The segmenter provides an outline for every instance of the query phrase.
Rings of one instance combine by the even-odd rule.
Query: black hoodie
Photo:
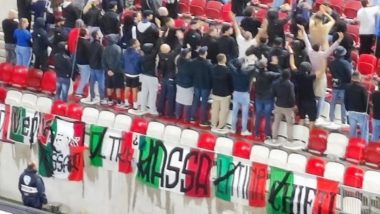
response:
[[[104,35],[115,34],[119,34],[120,32],[120,21],[117,13],[116,13],[112,10],[110,10],[106,12],[101,19],[100,23],[100,27],[102,32]]]
[[[49,42],[48,35],[45,29],[45,21],[43,18],[39,17],[40,18],[37,18],[34,24],[34,30],[32,34],[33,44],[33,53],[38,55],[39,54],[47,52],[47,49],[49,45]]]
[[[55,69],[57,76],[61,78],[69,78],[71,77],[72,69],[72,62],[69,55],[67,53],[65,49],[65,43],[63,42],[59,42],[56,49],[56,54],[54,55]]]
[[[143,55],[141,58],[141,68],[142,74],[154,77],[157,77],[156,70],[156,59],[158,48],[156,47],[160,45],[155,45],[151,43],[147,43],[142,46]]]

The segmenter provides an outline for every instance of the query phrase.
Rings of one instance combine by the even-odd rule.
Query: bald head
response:
[[[157,11],[159,15],[160,16],[168,16],[169,14],[169,13],[166,7],[160,7],[160,9],[159,7]]]
[[[17,11],[12,9],[12,11],[11,9],[8,13],[8,18],[11,19],[15,19],[19,16],[18,15]]]
[[[160,52],[164,54],[166,54],[170,52],[171,50],[170,46],[167,44],[162,44],[160,47]]]

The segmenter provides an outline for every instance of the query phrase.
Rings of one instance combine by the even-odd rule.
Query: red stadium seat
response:
[[[364,153],[364,160],[366,165],[371,166],[378,168],[380,167],[380,143],[378,142],[370,142],[367,146]]]
[[[363,183],[364,171],[363,169],[353,166],[349,166],[348,168],[347,166],[344,176],[344,185],[356,188],[362,188]]]
[[[144,119],[139,117],[135,117],[133,120],[130,131],[142,134],[146,134],[148,126],[148,122]]]
[[[211,19],[220,19],[221,17],[221,16],[223,5],[221,2],[217,1],[216,1],[210,0],[212,1],[208,1],[206,5],[206,16]]]
[[[380,75],[380,58],[379,58],[376,65],[376,73],[379,77]]]
[[[41,70],[33,68],[29,69],[27,77],[27,88],[33,90],[40,90],[41,88],[41,83],[43,76],[43,72]]]
[[[330,0],[330,3],[329,1],[328,6],[335,10],[335,11],[341,15],[343,11],[344,0]]]
[[[357,45],[359,42],[359,25],[355,25],[349,24],[347,26],[347,33],[349,33],[352,37],[353,35],[353,39]]]
[[[216,136],[210,133],[202,133],[199,138],[198,143],[198,147],[201,148],[208,150],[212,150],[213,152],[216,142]]]
[[[0,81],[7,84],[10,84],[13,71],[14,71],[14,65],[10,63],[1,63],[0,66]]]
[[[61,100],[56,100],[53,104],[51,109],[51,113],[59,116],[66,116],[68,107],[67,103]]]
[[[310,131],[309,143],[308,144],[307,150],[312,153],[322,154],[326,151],[327,145],[328,131],[324,129],[319,128],[315,128]]]
[[[351,53],[351,58],[353,63],[353,67],[355,71],[359,60],[359,56],[357,52],[353,51]]]
[[[23,88],[26,87],[28,71],[28,68],[24,66],[15,66],[11,78],[11,85],[15,87]]]
[[[262,8],[260,9],[259,9],[255,15],[255,16],[261,23],[266,17],[267,13],[267,9],[263,8]]]
[[[6,88],[0,87],[0,103],[4,103],[5,101],[5,97],[6,99],[7,92]]]
[[[41,83],[41,90],[46,93],[53,94],[55,93],[56,89],[56,72],[51,70],[47,70],[43,75]]]
[[[193,16],[204,16],[205,14],[206,0],[192,0],[190,4],[190,11]]]
[[[234,143],[233,150],[233,156],[240,157],[240,158],[249,159],[250,157],[252,144],[242,141],[238,141]]]
[[[365,140],[358,138],[351,138],[346,149],[345,158],[348,161],[355,163],[360,163],[363,161],[364,155],[364,151],[366,144]]]
[[[232,6],[231,3],[227,3],[226,5],[225,3],[222,9],[222,20],[226,22],[232,22],[231,16],[230,14],[232,10]]]
[[[357,12],[361,7],[361,2],[356,0],[350,0],[352,1],[347,1],[343,12],[346,17],[350,19],[352,19],[356,18],[357,14]]]
[[[179,7],[180,13],[190,13],[190,0],[180,0],[179,3]]]
[[[313,175],[322,176],[324,175],[325,165],[325,161],[322,159],[313,157],[308,160],[306,168],[306,173],[313,174]]]
[[[83,112],[83,108],[80,104],[74,103],[68,105],[67,113],[67,117],[77,120],[79,120],[80,121],[82,117]]]
[[[377,60],[375,56],[370,54],[361,54],[359,57],[358,65],[357,68],[360,73],[364,75],[368,75],[373,73],[376,66]]]

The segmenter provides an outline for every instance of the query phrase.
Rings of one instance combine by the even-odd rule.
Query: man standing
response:
[[[42,209],[43,204],[47,204],[47,199],[45,193],[45,188],[44,183],[42,179],[37,173],[36,164],[32,162],[30,162],[24,171],[19,178],[19,180],[18,187],[22,197],[23,203],[26,206],[32,207],[38,209]]]
[[[62,4],[62,15],[65,19],[64,27],[67,34],[68,33],[69,33],[71,29],[75,27],[76,20],[79,19],[80,19],[81,13],[81,9],[76,6],[72,3],[72,0],[65,0]]]
[[[145,11],[143,11],[143,20],[138,23],[137,26],[137,38],[142,45],[147,43],[156,44],[157,41],[159,37],[159,31],[157,27],[154,23],[150,22],[153,20],[153,11],[147,10]]]
[[[124,52],[123,57],[123,65],[126,82],[125,95],[125,105],[127,109],[129,106],[129,99],[132,94],[132,101],[131,106],[135,111],[137,108],[137,99],[138,89],[140,85],[140,81],[139,77],[141,73],[141,57],[140,44],[138,40],[133,38],[130,42],[131,46],[127,48]]]
[[[4,19],[2,23],[2,28],[4,32],[5,49],[6,53],[6,62],[15,64],[16,62],[16,54],[15,50],[16,46],[16,42],[13,36],[15,30],[18,28],[17,13],[15,10],[10,10],[8,14],[8,19]]]
[[[119,34],[120,32],[120,22],[118,14],[116,13],[117,9],[117,3],[113,1],[111,2],[110,2],[108,6],[109,8],[106,13],[102,16],[101,20],[100,25],[101,30],[104,35],[115,34]]]
[[[34,30],[32,34],[33,43],[32,44],[33,48],[33,52],[35,56],[34,68],[40,69],[43,71],[47,71],[48,69],[48,53],[47,49],[49,45],[48,33],[45,29],[45,22],[44,18],[40,17],[38,18],[37,18],[34,24]]]
[[[345,106],[348,112],[348,116],[350,128],[349,137],[357,137],[357,125],[360,129],[360,137],[368,142],[368,116],[367,112],[368,104],[368,94],[366,89],[361,85],[360,80],[360,73],[354,72],[351,78],[351,84],[347,85],[345,91],[345,95],[344,100]]]

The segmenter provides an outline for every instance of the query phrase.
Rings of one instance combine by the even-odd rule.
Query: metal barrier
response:
[[[21,204],[14,203],[0,199],[0,213],[1,211],[6,212],[8,212],[12,214],[49,214],[49,212],[28,207],[24,206]]]

